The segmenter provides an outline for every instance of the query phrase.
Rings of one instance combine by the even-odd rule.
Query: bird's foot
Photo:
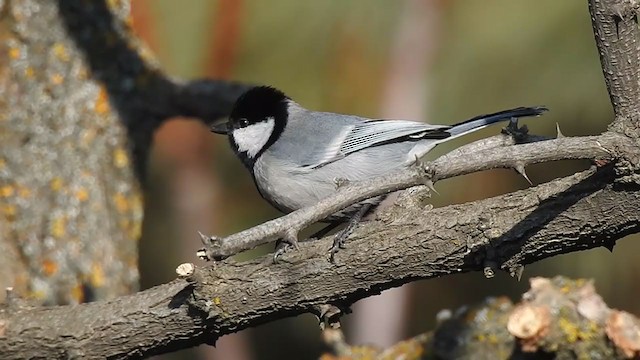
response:
[[[296,236],[288,236],[277,240],[276,243],[275,251],[273,255],[273,262],[277,264],[280,260],[281,256],[288,252],[292,250],[299,250],[298,242]]]

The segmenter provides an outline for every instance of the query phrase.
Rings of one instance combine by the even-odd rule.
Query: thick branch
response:
[[[638,138],[640,134],[640,118],[638,104],[640,97],[640,48],[637,44],[640,40],[640,31],[637,14],[640,2],[636,0],[589,0],[589,6],[596,43],[599,52],[603,72],[616,117],[616,121],[611,125],[613,130]]]
[[[51,358],[90,358],[98,356],[136,357],[214,340],[219,336],[280,318],[307,312],[315,306],[328,303],[344,307],[358,300],[410,281],[463,272],[482,270],[489,264],[516,273],[522,266],[553,255],[603,246],[611,247],[614,241],[640,229],[640,193],[637,186],[614,184],[614,173],[610,167],[591,170],[514,193],[480,201],[435,209],[405,204],[394,206],[354,232],[347,248],[338,253],[336,264],[329,264],[324,254],[330,245],[330,238],[301,244],[301,250],[287,255],[282,264],[273,264],[269,257],[242,263],[227,260],[212,266],[197,269],[192,278],[193,288],[176,295],[187,284],[182,280],[110,302],[100,302],[70,307],[5,309],[0,315],[0,353],[5,358],[35,355]],[[186,296],[199,311],[184,304]]]
[[[468,145],[450,155],[446,155],[424,166],[416,167],[375,179],[347,185],[339,189],[336,194],[311,207],[302,209],[230,236],[223,238],[212,237],[207,240],[206,257],[210,259],[221,259],[279,238],[297,238],[297,233],[309,225],[353,204],[368,198],[422,184],[430,178],[434,181],[494,168],[507,168],[522,169],[527,165],[544,162],[567,159],[615,159],[626,153],[634,152],[633,144],[628,139],[611,133],[599,136],[568,138],[564,137],[542,142],[485,149],[487,143],[481,142]]]

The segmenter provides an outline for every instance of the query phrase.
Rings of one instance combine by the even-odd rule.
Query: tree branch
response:
[[[491,264],[516,274],[521,270],[521,266],[558,254],[602,246],[611,247],[616,240],[640,229],[640,193],[637,185],[616,184],[612,166],[587,171],[521,191],[480,201],[434,209],[406,203],[396,205],[353,233],[347,248],[338,253],[337,264],[330,264],[324,255],[332,240],[326,239],[301,244],[301,250],[288,255],[282,264],[273,265],[269,256],[240,264],[229,259],[197,270],[188,279],[192,286],[181,280],[109,302],[99,302],[70,307],[5,309],[0,314],[0,354],[15,354],[26,358],[31,354],[55,358],[67,357],[88,358],[97,356],[134,357],[168,351],[202,342],[213,342],[219,336],[280,318],[304,313],[329,302],[343,309],[358,300],[410,281],[463,272],[483,270]]]
[[[222,259],[237,253],[280,238],[295,241],[299,232],[308,226],[334,213],[360,201],[379,195],[423,184],[428,180],[436,181],[484,170],[499,168],[523,169],[528,165],[543,162],[570,159],[605,159],[612,160],[624,157],[628,154],[637,153],[635,146],[628,138],[611,133],[597,136],[569,138],[565,137],[556,139],[528,144],[495,147],[497,143],[506,143],[505,135],[467,145],[452,153],[423,166],[419,166],[382,177],[357,183],[349,184],[341,188],[333,195],[311,207],[302,209],[224,238],[213,237],[203,238],[206,246],[203,254],[206,259]]]
[[[632,4],[633,13],[636,1],[592,0],[590,6],[604,70],[617,118],[611,132],[596,136],[580,138],[562,138],[533,144],[496,146],[501,140],[487,140],[438,159],[425,168],[416,168],[395,176],[347,186],[339,190],[340,201],[329,199],[317,206],[315,212],[310,208],[270,222],[282,232],[284,220],[295,232],[309,223],[367,197],[422,183],[429,172],[434,181],[487,168],[502,167],[519,168],[531,163],[571,158],[605,159],[616,163],[595,166],[586,171],[520,191],[480,201],[432,209],[418,201],[400,201],[354,232],[346,249],[337,254],[337,264],[329,264],[324,255],[331,239],[302,243],[299,251],[288,254],[282,264],[272,264],[270,257],[239,263],[229,259],[196,270],[184,280],[179,280],[133,295],[113,300],[73,306],[38,308],[10,305],[0,310],[0,353],[3,358],[87,358],[108,357],[131,358],[160,353],[204,342],[212,343],[219,336],[280,318],[309,312],[328,304],[344,309],[358,300],[411,281],[449,274],[500,268],[517,276],[525,265],[553,255],[603,246],[611,249],[617,240],[640,229],[640,187],[635,176],[640,158],[633,126],[636,114],[638,65],[632,40],[612,41],[612,4]],[[274,236],[292,236],[291,232],[275,234],[263,226],[261,231],[254,230],[253,238],[237,248],[245,249]],[[618,24],[623,23],[621,38],[636,33],[627,25],[635,19],[624,5]],[[212,241],[230,249],[233,245],[229,237]],[[210,257],[225,257],[232,253],[209,249]],[[627,53],[629,58],[616,56]]]

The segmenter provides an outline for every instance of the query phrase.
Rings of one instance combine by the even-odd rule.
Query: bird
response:
[[[539,116],[548,110],[545,106],[519,107],[490,114],[477,116],[453,125],[433,125],[421,122],[404,120],[372,119],[359,116],[309,110],[293,100],[280,90],[270,86],[257,86],[248,90],[237,99],[227,121],[215,124],[210,128],[213,133],[227,135],[231,148],[250,173],[261,196],[279,211],[287,213],[312,205],[337,192],[337,183],[366,180],[388,174],[411,166],[437,145],[486,127],[492,124],[517,118]],[[329,225],[311,237],[320,238],[341,224],[347,223],[346,227],[335,236],[330,252],[331,261],[363,217],[375,209],[386,196],[382,195],[353,205],[324,219]],[[288,247],[279,247],[274,254],[274,261],[286,251]]]

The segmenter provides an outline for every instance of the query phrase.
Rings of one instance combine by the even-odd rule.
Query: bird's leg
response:
[[[330,223],[309,237],[311,239],[319,239],[323,237],[340,225],[344,222],[342,221],[335,221]]]
[[[278,262],[280,257],[291,249],[292,245],[287,241],[283,239],[277,239],[275,246],[275,251],[273,257],[274,264]],[[312,235],[311,235],[309,239],[320,239],[328,233],[343,223],[343,222],[339,221],[335,221],[330,223]]]
[[[341,231],[337,233],[334,239],[333,245],[330,250],[330,260],[333,264],[335,255],[339,250],[344,248],[344,244],[346,240],[350,235],[356,228],[363,217],[371,208],[373,204],[363,204],[353,216],[349,220],[346,227]]]

